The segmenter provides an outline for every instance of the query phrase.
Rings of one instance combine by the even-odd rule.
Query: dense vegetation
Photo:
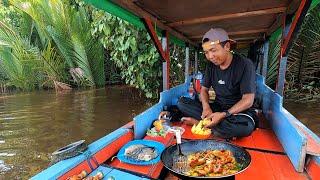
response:
[[[161,87],[162,73],[161,69],[162,65],[160,58],[146,30],[139,29],[124,21],[105,12],[85,4],[81,1],[51,0],[47,1],[41,0],[27,0],[21,1],[2,2],[0,10],[0,57],[1,61],[0,68],[1,86],[23,90],[28,90],[48,88],[64,89],[70,87],[85,87],[102,86],[105,82],[105,71],[110,80],[122,80],[126,83],[140,89],[149,98],[157,98]],[[171,43],[171,60],[171,75],[172,85],[183,82],[183,48]]]
[[[289,51],[288,58],[287,70],[286,75],[285,94],[286,98],[291,100],[298,101],[315,101],[320,98],[320,7],[319,5],[309,10],[304,21],[300,31],[294,41],[293,45]],[[268,67],[268,71],[267,78],[266,82],[270,87],[275,88],[275,86],[278,70],[282,33],[280,29],[270,38],[270,43]]]
[[[38,88],[68,88],[70,85],[75,86],[99,86],[104,85],[104,72],[103,65],[104,61],[102,45],[91,35],[91,29],[88,15],[84,9],[80,7],[76,9],[70,4],[62,0],[48,1],[41,0],[19,1],[12,0],[10,5],[2,6],[1,10],[0,31],[0,51],[1,63],[0,70],[2,78],[2,82],[7,86],[23,90],[32,90]]]
[[[105,85],[105,81],[120,81],[137,88],[148,98],[157,98],[162,86],[162,68],[161,60],[146,30],[135,27],[127,22],[84,3],[79,0],[13,0],[9,2],[0,0],[0,82],[1,88],[5,87],[21,90],[30,90],[47,88],[66,89],[73,87],[96,87]],[[309,12],[299,35],[289,53],[286,89],[286,96],[298,99],[314,99],[319,97],[319,73],[320,60],[319,56],[320,32],[319,26],[320,22],[319,5]],[[170,75],[171,87],[184,81],[184,54],[185,48],[170,43],[171,67]],[[267,84],[271,87],[275,88],[281,43],[281,29],[271,37],[268,67]],[[189,59],[194,60],[193,50]],[[200,66],[204,65],[205,60],[201,60]]]

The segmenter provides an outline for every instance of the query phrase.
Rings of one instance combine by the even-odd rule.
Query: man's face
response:
[[[207,59],[216,65],[218,65],[218,66],[224,63],[227,59],[228,53],[230,48],[229,47],[228,43],[224,45],[224,48],[220,43],[214,44],[210,44],[210,42],[205,42],[203,46],[203,50]]]

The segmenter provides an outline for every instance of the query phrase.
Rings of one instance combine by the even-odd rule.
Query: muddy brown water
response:
[[[152,105],[144,99],[139,97],[139,95],[133,88],[123,87],[120,86],[93,90],[80,90],[57,94],[53,91],[46,91],[18,94],[5,97],[0,97],[0,179],[26,179],[31,177],[46,167],[50,161],[49,158],[52,152],[70,143],[84,138],[88,144],[102,137],[132,120],[133,117]]]
[[[135,89],[119,86],[90,90],[80,90],[56,94],[54,91],[43,91],[28,93],[21,93],[4,97],[0,97],[0,179],[28,179],[48,166],[50,154],[57,149],[77,140],[85,139],[88,144],[111,132],[132,120],[132,118],[153,104],[140,97]],[[285,107],[312,130],[320,136],[320,118],[319,103],[305,104],[290,102],[286,102]]]
[[[284,103],[284,107],[294,116],[298,119],[311,130],[316,134],[319,136],[320,136],[320,99],[319,101],[307,103],[296,102],[290,101],[285,101]]]

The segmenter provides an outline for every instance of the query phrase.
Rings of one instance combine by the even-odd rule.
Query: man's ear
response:
[[[230,42],[228,42],[224,45],[224,49],[227,51],[230,51],[231,50],[231,46]]]

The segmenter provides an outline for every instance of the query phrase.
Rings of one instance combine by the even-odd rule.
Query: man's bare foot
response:
[[[198,123],[199,121],[191,117],[185,117],[181,118],[182,122],[188,125],[193,125]]]

